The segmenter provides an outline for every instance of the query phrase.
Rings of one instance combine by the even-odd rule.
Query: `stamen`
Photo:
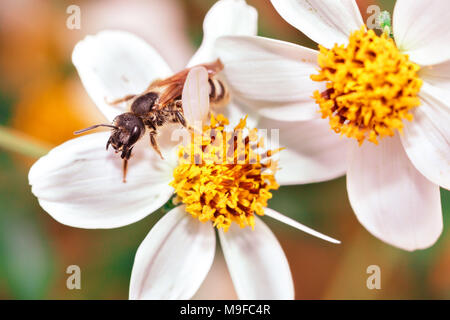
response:
[[[319,74],[310,76],[313,81],[325,81],[327,89],[321,93],[317,90],[313,96],[320,109],[323,118],[329,118],[330,127],[337,133],[357,139],[360,144],[366,139],[378,145],[378,139],[387,136],[393,136],[396,130],[402,131],[403,125],[403,119],[412,120],[413,116],[410,111],[421,104],[418,96],[422,83],[417,74],[420,67],[409,60],[408,56],[399,52],[393,40],[384,33],[380,36],[376,35],[373,30],[366,31],[365,26],[351,35],[347,47],[336,45],[330,50],[320,46],[318,61],[320,68]]]
[[[225,127],[229,122],[222,114],[216,117],[211,116],[210,125],[203,128],[203,134],[199,138],[194,135],[190,146],[181,146],[178,153],[179,165],[174,171],[174,180],[169,184],[174,188],[179,200],[186,205],[186,210],[194,217],[203,222],[212,221],[214,226],[227,231],[233,221],[242,228],[247,226],[254,227],[255,221],[254,214],[262,216],[268,200],[272,197],[270,190],[278,188],[274,175],[277,170],[277,162],[271,159],[270,156],[280,151],[279,149],[265,152],[261,154],[256,153],[254,146],[263,143],[258,141],[257,130],[246,130],[246,118],[242,119],[232,132],[226,132]],[[260,163],[263,157],[266,163]]]

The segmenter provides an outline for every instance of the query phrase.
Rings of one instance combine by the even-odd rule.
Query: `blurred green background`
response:
[[[100,115],[84,91],[70,59],[73,45],[86,35],[107,28],[125,29],[138,34],[156,47],[174,69],[182,68],[201,41],[203,18],[214,0],[176,0],[120,1],[114,0],[76,1],[81,8],[81,30],[66,29],[67,8],[73,1],[1,0],[0,5],[0,281],[0,299],[126,299],[133,260],[137,248],[161,213],[156,213],[130,226],[111,230],[86,230],[68,227],[56,222],[40,208],[28,185],[27,173],[32,163],[50,148],[71,138],[73,131],[91,124]],[[272,220],[266,220],[279,239],[287,255],[294,278],[297,299],[450,299],[450,192],[441,191],[445,231],[433,248],[412,253],[405,252],[387,245],[373,237],[358,223],[351,209],[346,194],[345,177],[330,182],[300,186],[284,187],[275,192],[271,207],[342,241],[342,245],[333,245],[304,234]],[[259,11],[259,34],[314,47],[314,43],[281,19],[267,0],[247,0]],[[199,299],[222,299],[237,298],[219,248],[219,253],[205,282],[195,297]],[[66,285],[66,268],[73,264],[80,266],[82,274],[81,290],[67,290]],[[368,290],[366,286],[366,267],[374,264],[381,267],[381,290]],[[384,10],[393,11],[394,1],[363,1],[357,1],[365,18],[368,5],[377,4]]]

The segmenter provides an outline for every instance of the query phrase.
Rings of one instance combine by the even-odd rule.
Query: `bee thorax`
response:
[[[141,115],[139,116],[145,115],[152,111],[159,98],[159,94],[155,92],[148,92],[148,93],[138,96],[134,101],[131,106],[131,111],[137,115]]]

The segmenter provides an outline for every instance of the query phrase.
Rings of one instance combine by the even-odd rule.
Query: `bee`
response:
[[[106,149],[112,146],[116,153],[121,152],[121,157],[123,160],[123,182],[126,182],[126,175],[128,163],[134,146],[144,135],[148,130],[151,145],[163,160],[164,159],[156,140],[158,129],[168,123],[178,123],[185,127],[189,127],[183,115],[182,102],[182,90],[188,74],[192,68],[187,68],[166,79],[160,79],[153,81],[143,93],[137,95],[131,94],[108,103],[112,105],[116,105],[123,102],[128,102],[130,110],[117,116],[113,119],[112,124],[98,124],[75,132],[76,135],[99,127],[108,127],[112,128],[111,135],[106,144]],[[229,92],[224,82],[218,78],[218,73],[223,69],[223,65],[218,58],[215,62],[199,65],[207,70],[208,74],[208,82],[210,86],[209,97],[211,107],[219,107],[228,103],[229,99]]]

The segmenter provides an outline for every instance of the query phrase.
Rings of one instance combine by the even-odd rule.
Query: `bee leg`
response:
[[[150,131],[150,140],[151,144],[154,149],[160,156],[163,161],[164,159],[164,157],[163,157],[158,145],[155,137],[157,133],[156,131]]]
[[[113,106],[118,104],[124,102],[128,101],[132,99],[137,96],[134,94],[129,94],[131,95],[127,95],[121,98],[116,99],[112,101],[108,101],[105,96],[105,102],[110,105]]]
[[[128,164],[128,160],[130,159],[132,150],[134,148],[130,148],[122,153],[121,157],[123,160],[123,183],[126,183],[126,179]]]
[[[175,114],[175,118],[174,122],[178,122],[180,123],[186,128],[191,131],[193,131],[197,133],[199,133],[199,130],[195,128],[191,125],[187,123],[186,122],[186,118],[185,120],[184,116],[181,111],[175,111],[174,114]],[[201,135],[201,130],[200,133]]]
[[[184,127],[186,127],[186,123],[185,119],[183,115],[180,111],[176,111],[175,114],[177,121],[181,123]]]
[[[123,183],[126,183],[127,168],[128,166],[128,159],[123,159]]]
[[[180,123],[189,130],[193,131],[197,131],[196,129],[189,124],[187,124],[183,114],[182,111],[182,102],[180,101],[176,101],[175,104],[178,110],[174,111],[175,117],[174,122],[178,122]]]
[[[110,137],[107,142],[106,146],[106,150],[108,150],[110,143],[111,145],[112,139],[111,137]]]

